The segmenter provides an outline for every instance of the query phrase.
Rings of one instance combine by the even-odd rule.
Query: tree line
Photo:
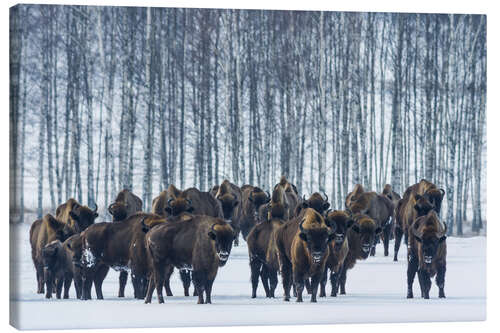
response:
[[[301,193],[327,192],[335,208],[342,208],[344,198],[356,183],[380,192],[386,182],[400,193],[423,177],[446,189],[443,216],[451,233],[461,235],[469,228],[477,233],[484,226],[486,143],[486,16],[479,15],[369,13],[210,9],[20,5],[11,8],[10,58],[11,218],[23,220],[25,191],[37,191],[37,215],[71,197],[90,205],[110,203],[123,187],[140,194],[148,210],[155,195],[172,183],[181,188],[195,186],[204,191],[226,178],[239,185],[249,183],[269,190],[285,174]],[[37,180],[31,188],[24,180]]]

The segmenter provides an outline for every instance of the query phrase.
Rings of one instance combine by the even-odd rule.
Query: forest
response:
[[[154,197],[171,183],[181,188],[195,186],[205,192],[226,178],[239,186],[248,183],[270,190],[283,174],[297,186],[299,193],[327,192],[333,208],[343,209],[345,195],[358,183],[379,193],[387,182],[400,194],[424,177],[446,190],[441,217],[447,222],[449,235],[476,233],[485,228],[486,180],[486,15],[418,14],[210,9],[20,5],[10,8],[10,223],[24,222],[25,211],[30,210],[39,216],[72,197],[85,204],[106,207],[124,187],[142,197],[147,212]]]

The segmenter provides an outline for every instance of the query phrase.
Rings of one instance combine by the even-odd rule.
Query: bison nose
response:
[[[362,246],[362,250],[366,253],[370,251],[371,249],[371,245],[369,244],[363,244]]]
[[[316,251],[314,252],[312,252],[312,258],[314,263],[317,263],[321,261],[322,253],[323,252]]]
[[[223,261],[227,261],[229,256],[229,253],[226,251],[220,251],[218,254],[220,260]]]
[[[424,263],[429,264],[432,262],[433,257],[431,256],[424,256]]]

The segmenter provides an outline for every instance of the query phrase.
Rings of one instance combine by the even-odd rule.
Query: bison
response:
[[[33,222],[30,228],[30,235],[31,253],[36,272],[37,282],[37,293],[43,294],[45,289],[44,287],[45,283],[44,276],[44,267],[42,251],[45,246],[55,240],[64,241],[73,234],[73,232],[68,225],[60,221],[50,214],[46,214],[43,218]]]
[[[288,181],[285,176],[282,176],[279,183],[274,186],[273,191],[279,186],[284,190],[285,194],[286,203],[287,209],[287,213],[285,217],[285,221],[291,219],[295,216],[297,206],[301,200],[298,193],[296,186]]]
[[[308,199],[305,198],[305,194],[300,204],[299,202],[296,207],[295,216],[299,215],[302,209],[309,207],[315,209],[319,213],[324,216],[326,212],[330,206],[330,203],[328,203],[328,196],[324,192],[324,198],[317,192],[313,193]]]
[[[413,298],[413,294],[412,287],[415,275],[418,271],[421,294],[423,298],[429,299],[429,293],[431,286],[431,278],[436,276],[436,283],[439,289],[439,298],[445,298],[444,288],[446,268],[446,235],[447,227],[441,223],[435,211],[431,210],[427,214],[416,219],[413,223],[409,230],[407,282],[408,284],[407,298]]]
[[[126,189],[119,192],[114,202],[108,206],[108,211],[113,218],[113,222],[121,221],[130,216],[138,212],[142,211],[142,206],[143,204],[141,199],[130,191]]]
[[[60,299],[64,284],[64,297],[65,299],[69,298],[69,291],[73,278],[73,271],[72,258],[65,249],[64,245],[61,241],[56,239],[43,247],[41,253],[43,263],[44,277],[46,284],[46,298],[51,298],[53,290],[52,289],[54,285],[56,289],[56,298]]]
[[[323,217],[313,209],[307,207],[301,214],[286,223],[277,230],[276,235],[276,245],[278,249],[278,255],[280,264],[285,296],[284,300],[289,302],[290,296],[290,288],[292,284],[292,274],[297,296],[297,302],[303,302],[302,293],[304,288],[305,280],[311,277],[311,302],[317,302],[316,297],[318,286],[323,276],[325,266],[329,253],[329,248],[328,243],[334,238],[334,233],[326,224]]]
[[[283,218],[285,217],[284,193],[282,187],[277,187],[273,192],[269,209],[269,216],[265,219],[263,223],[258,224],[253,227],[248,235],[247,240],[251,272],[252,294],[252,298],[256,298],[256,292],[260,275],[262,282],[267,297],[274,297],[274,292],[278,282],[278,272],[279,268],[276,262],[277,257],[270,254],[271,265],[267,262],[268,254],[271,250],[269,248],[275,244],[273,240],[277,229],[285,222]]]
[[[267,210],[265,214],[261,209],[263,207],[270,201],[270,195],[258,187],[247,185],[242,186],[241,203],[236,209],[234,224],[237,225],[236,229],[240,229],[244,239],[247,240],[249,233],[252,229],[259,221],[264,221],[267,217]]]
[[[227,180],[224,180],[220,186],[218,186],[214,196],[220,203],[222,210],[224,219],[229,223],[232,223],[233,226],[237,235],[235,239],[234,245],[236,246],[240,245],[238,240],[240,231],[240,225],[236,216],[238,213],[238,206],[240,206],[242,202],[242,193],[239,187],[231,183]]]
[[[164,303],[162,291],[166,268],[172,265],[179,269],[186,268],[192,271],[193,282],[198,293],[198,304],[211,303],[211,292],[213,283],[217,274],[218,268],[225,265],[229,257],[235,235],[234,231],[230,224],[221,219],[208,216],[194,215],[191,220],[165,223],[154,228],[146,234],[146,249],[148,261],[152,272],[149,282],[145,303],[151,303],[154,283],[158,296],[159,303]],[[207,296],[204,300],[204,291]]]
[[[143,240],[145,236],[143,229],[143,219],[150,219],[162,222],[166,221],[159,216],[140,212],[135,214],[119,223],[98,223],[86,229],[82,234],[83,252],[82,257],[83,275],[84,279],[92,275],[96,265],[103,264],[117,271],[124,272],[131,270],[132,276],[132,282],[134,286],[134,298],[143,299],[148,273],[144,254],[140,255],[140,251],[144,251]],[[126,281],[121,274],[120,281],[119,297],[124,297],[124,290]]]
[[[397,256],[403,234],[406,245],[408,243],[408,231],[411,225],[416,218],[427,214],[430,208],[439,214],[442,200],[445,194],[444,189],[438,189],[437,186],[423,179],[420,182],[409,187],[405,192],[402,199],[398,203],[395,214],[396,219],[396,223],[394,231],[395,240],[394,261],[397,261]]]
[[[97,208],[97,204],[93,210],[86,206],[83,206],[74,199],[70,197],[67,202],[57,207],[56,212],[56,218],[64,223],[68,224],[71,229],[76,233],[81,232],[94,223],[96,218],[98,217]]]
[[[349,250],[349,244],[347,235],[348,231],[355,221],[349,216],[347,212],[335,210],[328,213],[325,219],[326,224],[335,231],[333,241],[329,243],[329,255],[327,260],[323,278],[320,283],[320,297],[326,297],[326,289],[327,273],[330,269],[331,292],[331,296],[336,297],[338,290],[338,278]]]
[[[358,196],[365,191],[362,185],[360,184],[356,184],[352,192],[348,193],[348,194],[345,201],[345,207],[347,210],[350,206],[352,201],[356,201]]]
[[[385,196],[374,192],[362,192],[355,197],[351,197],[350,206],[346,209],[353,214],[365,214],[371,217],[383,231],[382,235],[384,248],[384,256],[388,256],[389,242],[392,230],[392,217],[394,214],[394,206],[392,201]],[[371,251],[371,256],[375,255],[375,247],[379,240],[378,235],[376,241]]]
[[[338,281],[340,289],[340,294],[346,294],[345,290],[347,270],[352,269],[355,265],[357,260],[363,260],[367,259],[376,240],[376,236],[382,232],[382,229],[371,217],[361,214],[350,217],[355,221],[347,233],[347,237],[349,248],[348,252],[338,278]]]

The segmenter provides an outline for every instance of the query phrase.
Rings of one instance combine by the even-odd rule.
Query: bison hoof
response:
[[[284,300],[284,301],[289,302],[290,300],[290,298],[289,297],[285,297]]]
[[[396,256],[393,260],[395,262],[399,261],[398,260]]]
[[[303,302],[303,300],[298,298],[297,298],[296,302]]]
[[[252,299],[257,297],[255,296],[257,295],[252,295],[251,297]]]
[[[409,293],[411,292],[407,293],[407,298],[409,299],[413,298],[413,293]]]
[[[311,299],[311,303],[317,303],[317,300],[315,299]]]
[[[440,293],[439,298],[445,298],[447,297],[443,294],[441,294]]]

